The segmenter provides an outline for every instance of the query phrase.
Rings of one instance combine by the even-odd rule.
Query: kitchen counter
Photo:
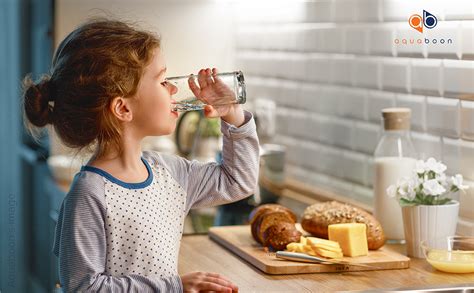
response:
[[[291,275],[267,275],[210,239],[207,235],[185,235],[182,239],[179,258],[179,274],[197,271],[217,272],[229,278],[239,287],[239,292],[305,292],[351,290],[362,290],[378,288],[389,288],[410,287],[429,286],[451,284],[465,284],[474,282],[474,273],[468,274],[453,274],[445,273],[435,270],[423,259],[411,259],[410,269],[357,272],[329,273],[301,274]],[[404,253],[405,245],[390,245],[398,251]]]

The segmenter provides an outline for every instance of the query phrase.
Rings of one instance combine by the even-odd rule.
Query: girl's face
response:
[[[172,133],[175,129],[178,116],[178,112],[172,110],[172,103],[171,96],[177,92],[177,88],[165,81],[166,73],[166,67],[165,60],[159,48],[155,50],[153,58],[151,62],[145,69],[142,77],[139,83],[136,95],[132,102],[133,119],[132,121],[135,129],[139,132],[141,136],[151,136],[166,135]]]

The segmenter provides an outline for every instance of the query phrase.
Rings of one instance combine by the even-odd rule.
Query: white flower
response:
[[[435,158],[430,157],[426,162],[425,166],[425,170],[428,171],[432,171],[436,173],[436,174],[440,174],[444,172],[447,168],[448,167],[440,162],[437,162]]]
[[[404,177],[401,181],[400,179],[397,185],[398,185],[398,193],[400,196],[410,200],[414,199],[416,194],[415,191],[416,185],[416,181],[411,178]]]
[[[447,179],[447,175],[446,177],[445,173],[440,173],[442,174],[437,174],[435,178],[444,188],[448,189],[449,185],[449,183]]]
[[[386,193],[387,193],[389,197],[394,198],[396,197],[397,193],[397,189],[396,185],[391,185],[387,188]]]
[[[434,179],[430,179],[432,180],[428,180],[423,183],[423,191],[425,195],[432,195],[434,196],[441,195],[446,192],[446,190],[443,186],[439,184],[438,180]]]
[[[419,186],[424,182],[423,178],[419,178],[418,176],[413,176],[415,177],[412,177],[413,182],[414,181],[415,188]]]
[[[426,171],[425,166],[425,162],[423,160],[419,160],[416,162],[415,171],[418,174],[422,174]]]
[[[397,184],[391,185],[387,190],[387,194],[391,197],[397,197],[401,205],[408,204],[413,205],[424,204],[429,205],[446,203],[445,196],[449,196],[454,192],[459,190],[463,191],[470,187],[463,184],[463,177],[459,174],[448,178],[445,173],[447,166],[438,161],[434,158],[430,158],[425,161],[421,160],[416,162],[415,168],[411,172],[411,176],[402,178],[398,180]]]
[[[456,174],[456,175],[451,177],[451,181],[454,186],[455,186],[460,190],[464,190],[469,188],[470,187],[466,185],[462,185],[463,181],[463,176],[460,174]]]

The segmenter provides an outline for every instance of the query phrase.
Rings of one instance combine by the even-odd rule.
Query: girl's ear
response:
[[[110,104],[110,109],[114,116],[120,121],[126,122],[130,122],[131,121],[133,117],[130,105],[127,99],[125,99],[122,97],[115,97]]]

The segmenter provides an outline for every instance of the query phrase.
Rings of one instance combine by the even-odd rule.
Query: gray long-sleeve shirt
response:
[[[84,166],[76,176],[69,192],[63,201],[58,219],[53,250],[54,254],[59,257],[59,272],[61,284],[66,292],[182,292],[182,284],[177,271],[177,263],[184,219],[191,208],[213,206],[242,199],[253,193],[257,185],[259,148],[254,121],[250,113],[245,112],[246,122],[241,127],[237,128],[222,121],[223,145],[223,160],[221,164],[189,161],[180,157],[152,152],[143,152],[142,160],[148,171],[148,178],[142,183],[128,183],[121,181],[104,171],[90,166]]]

